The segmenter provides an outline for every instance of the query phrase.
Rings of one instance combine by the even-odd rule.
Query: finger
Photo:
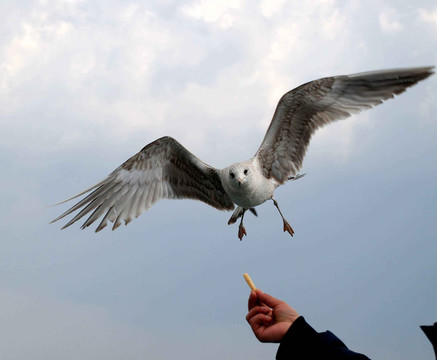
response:
[[[253,317],[248,321],[251,327],[255,330],[259,329],[260,327],[264,327],[272,325],[271,324],[273,319],[270,317],[264,314],[260,314],[262,313],[258,314]]]
[[[260,289],[256,289],[255,292],[257,296],[257,305],[264,306],[268,307],[267,306],[265,303],[261,302],[260,298],[259,297],[260,294],[263,294],[263,291]]]
[[[263,303],[272,308],[274,308],[274,307],[284,303],[284,301],[278,299],[268,294],[261,292],[259,293],[257,293],[259,301]]]
[[[260,314],[272,315],[272,312],[270,308],[266,307],[258,306],[256,306],[252,308],[246,316],[246,320],[249,322],[250,319],[256,315],[262,313]]]
[[[255,291],[251,291],[248,302],[248,310],[250,311],[254,306],[259,305],[258,302],[258,296],[256,292]]]

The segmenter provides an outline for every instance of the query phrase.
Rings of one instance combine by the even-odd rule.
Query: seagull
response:
[[[321,78],[304,84],[284,94],[279,101],[270,124],[259,148],[253,157],[246,161],[235,163],[223,169],[217,169],[208,165],[195,156],[176,140],[167,136],[160,138],[149,144],[118,167],[103,180],[79,194],[56,205],[64,203],[88,193],[90,193],[57,218],[52,223],[61,219],[77,210],[81,209],[62,229],[66,228],[85,216],[91,213],[80,228],[84,229],[94,223],[97,219],[102,218],[95,231],[98,232],[107,226],[108,221],[113,223],[112,230],[118,229],[123,220],[126,225],[161,199],[192,199],[199,200],[219,210],[234,211],[227,224],[235,223],[241,217],[237,236],[241,240],[247,233],[243,223],[245,213],[248,209],[256,215],[255,207],[271,199],[283,221],[283,230],[293,236],[294,231],[283,215],[277,202],[273,197],[275,189],[288,181],[300,179],[305,174],[299,174],[310,139],[317,129],[337,120],[344,119],[363,110],[369,109],[404,92],[407,88],[428,77],[434,73],[434,66],[384,70]]]

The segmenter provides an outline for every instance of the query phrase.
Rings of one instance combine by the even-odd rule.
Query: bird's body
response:
[[[348,117],[352,114],[371,108],[403,92],[409,87],[433,74],[433,66],[420,68],[398,69],[322,78],[305,84],[287,93],[280,99],[265,137],[254,157],[247,161],[236,163],[221,170],[212,167],[204,163],[174,139],[166,136],[150,143],[116,169],[104,180],[67,201],[92,191],[91,193],[53,221],[56,221],[77,210],[82,210],[62,228],[67,227],[91,212],[91,214],[82,226],[83,229],[102,217],[96,231],[103,229],[109,221],[113,223],[113,230],[120,226],[123,220],[126,224],[149,208],[160,199],[190,198],[199,200],[220,210],[233,210],[238,205],[228,223],[233,223],[241,216],[238,236],[241,240],[246,233],[243,224],[244,212],[249,209],[256,214],[254,208],[268,200],[273,200],[284,222],[284,230],[293,235],[294,231],[283,216],[273,196],[275,189],[290,179],[297,179],[308,144],[313,133],[319,128],[331,122]]]
[[[221,182],[225,191],[234,203],[239,206],[246,209],[255,207],[272,198],[274,191],[278,186],[274,180],[265,178],[262,174],[261,167],[258,158],[255,157],[247,161],[236,163],[219,171],[219,174]],[[233,177],[229,174],[234,174]]]

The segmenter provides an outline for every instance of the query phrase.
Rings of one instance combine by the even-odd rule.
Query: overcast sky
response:
[[[249,214],[244,218],[248,236],[241,242],[237,238],[238,226],[227,226],[230,213],[220,212],[197,201],[162,201],[126,227],[94,233],[93,228],[81,231],[78,224],[60,232],[63,223],[48,224],[69,206],[48,207],[98,182],[146,144],[163,135],[173,136],[200,158],[217,169],[252,156],[260,144],[281,94],[301,84],[320,77],[379,69],[437,64],[437,7],[435,0],[403,1],[295,1],[273,0],[117,1],[1,1],[0,6],[0,181],[0,357],[7,359],[273,359],[278,345],[258,343],[245,320],[249,290],[241,275],[247,271],[259,288],[287,301],[319,331],[331,330],[354,350],[376,359],[433,359],[432,347],[418,326],[437,322],[437,119],[437,79],[436,75],[377,108],[322,129],[312,140],[303,168],[308,176],[277,189],[276,198],[295,231],[294,239],[282,232],[282,221],[270,201],[258,208],[258,219]]]

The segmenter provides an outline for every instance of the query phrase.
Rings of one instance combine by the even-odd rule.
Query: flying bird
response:
[[[248,209],[256,215],[255,207],[271,199],[283,220],[283,229],[293,236],[294,231],[283,215],[277,202],[273,197],[276,188],[290,180],[295,180],[303,176],[299,172],[311,137],[317,129],[337,120],[344,119],[363,110],[369,109],[403,92],[409,87],[426,78],[434,73],[434,67],[419,67],[366,72],[357,74],[327,77],[306,83],[284,94],[279,101],[270,124],[261,145],[253,157],[246,161],[235,163],[223,169],[217,169],[206,164],[190,152],[176,140],[168,136],[160,138],[149,144],[117,168],[102,181],[60,204],[91,192],[68,210],[51,222],[54,222],[76,211],[81,209],[63,228],[68,227],[91,212],[81,228],[86,228],[102,217],[96,233],[106,227],[109,220],[113,223],[112,230],[118,228],[123,221],[127,224],[161,199],[197,199],[220,210],[234,210],[228,224],[234,223],[240,218],[238,237],[241,241],[246,232],[243,222],[245,213]]]

